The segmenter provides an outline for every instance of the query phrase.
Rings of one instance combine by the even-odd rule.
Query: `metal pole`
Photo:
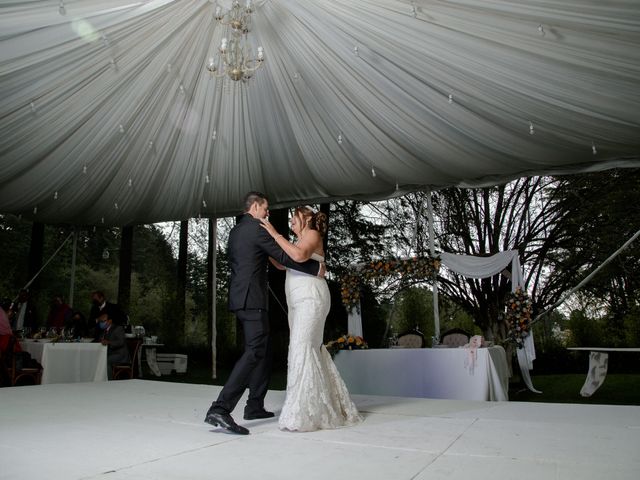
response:
[[[433,296],[434,326],[434,343],[438,343],[440,339],[440,330],[438,296],[438,291],[437,272],[434,271],[432,288]],[[433,259],[436,256],[435,249],[434,228],[433,210],[431,198],[432,192],[429,190],[427,198],[427,205],[429,236],[429,242],[430,254]]]
[[[68,302],[69,306],[73,307],[74,303],[74,289],[75,285],[76,263],[77,254],[78,232],[77,227],[74,227],[73,236],[72,256],[70,280],[70,286]]]
[[[212,321],[212,337],[211,341],[212,353],[212,378],[217,379],[217,357],[216,342],[217,338],[216,317],[217,291],[217,269],[216,265],[217,255],[217,218],[213,217],[209,222],[209,226],[210,230],[209,239],[212,244],[208,247],[212,250],[212,277],[211,281]]]

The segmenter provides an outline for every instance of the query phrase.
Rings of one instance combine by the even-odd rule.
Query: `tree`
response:
[[[636,233],[640,227],[640,169],[625,169],[562,177],[556,190],[557,208],[565,212],[557,247],[550,257],[550,266],[555,271],[572,272],[576,284],[584,277],[601,265],[606,259]],[[582,288],[581,294],[600,305],[600,315],[608,316],[607,327],[614,344],[624,345],[628,330],[636,328],[631,319],[640,306],[640,241],[636,241],[618,255]]]
[[[525,281],[534,304],[535,309],[539,310],[557,299],[566,283],[554,283],[551,289],[546,274],[546,258],[557,240],[559,223],[563,216],[563,211],[555,208],[556,200],[553,194],[556,181],[549,177],[524,178],[499,186],[475,189],[450,188],[433,193],[434,241],[439,251],[479,256],[489,256],[502,251],[517,249],[525,269]],[[506,334],[501,316],[505,299],[512,288],[507,274],[484,279],[472,279],[455,274],[442,267],[438,279],[440,292],[462,307],[471,317],[487,338],[501,340]],[[379,207],[388,224],[394,227],[393,237],[398,251],[420,256],[429,251],[426,204],[428,192],[418,192],[385,202]]]

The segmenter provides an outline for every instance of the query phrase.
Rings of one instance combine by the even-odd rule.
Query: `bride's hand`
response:
[[[266,229],[269,234],[274,238],[275,238],[279,235],[277,231],[273,225],[266,219],[260,219],[261,223],[261,226]]]

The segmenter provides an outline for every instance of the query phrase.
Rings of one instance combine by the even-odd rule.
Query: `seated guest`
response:
[[[107,355],[108,369],[108,379],[112,380],[112,367],[114,364],[127,363],[131,362],[125,336],[124,327],[121,325],[116,325],[110,317],[108,311],[103,311],[98,317],[98,326],[103,333],[101,343],[108,347]]]
[[[107,311],[112,321],[115,325],[126,325],[128,321],[128,318],[124,311],[116,304],[107,301],[105,294],[101,291],[95,291],[91,293],[91,302],[92,304],[89,316],[87,328],[90,334],[92,331],[95,333],[94,337],[95,341],[100,341],[102,333],[98,325],[98,317],[102,312]]]
[[[22,289],[19,293],[17,300],[11,307],[11,310],[5,308],[5,310],[9,317],[11,324],[13,330],[23,330],[25,327],[35,331],[38,325],[35,305],[28,290]]]
[[[10,300],[3,300],[0,304],[0,351],[3,355],[6,352],[11,338],[13,334],[9,321],[7,312],[9,309],[11,304]],[[21,351],[20,346],[16,338],[14,349],[15,352]]]
[[[16,369],[19,370],[23,368],[43,368],[36,360],[32,359],[28,352],[23,352],[18,339],[14,337],[9,322],[7,312],[10,308],[11,302],[10,300],[4,300],[0,302],[0,350],[3,361],[6,354],[12,339],[13,339],[13,353],[15,356],[15,361]]]
[[[50,328],[62,329],[69,320],[71,318],[72,310],[70,306],[66,304],[62,296],[58,294],[53,298],[47,321],[47,327]]]
[[[66,323],[66,327],[72,330],[74,338],[79,338],[87,336],[87,325],[85,317],[80,311],[74,310],[72,313],[71,319]]]

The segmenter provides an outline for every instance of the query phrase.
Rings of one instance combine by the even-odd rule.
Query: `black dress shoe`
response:
[[[220,426],[225,429],[233,433],[244,435],[249,435],[249,430],[244,427],[237,425],[229,413],[221,413],[213,411],[210,411],[206,413],[205,422],[210,424],[214,426]]]
[[[246,420],[265,419],[274,417],[274,413],[264,410],[260,411],[251,413],[245,412],[243,418]]]

